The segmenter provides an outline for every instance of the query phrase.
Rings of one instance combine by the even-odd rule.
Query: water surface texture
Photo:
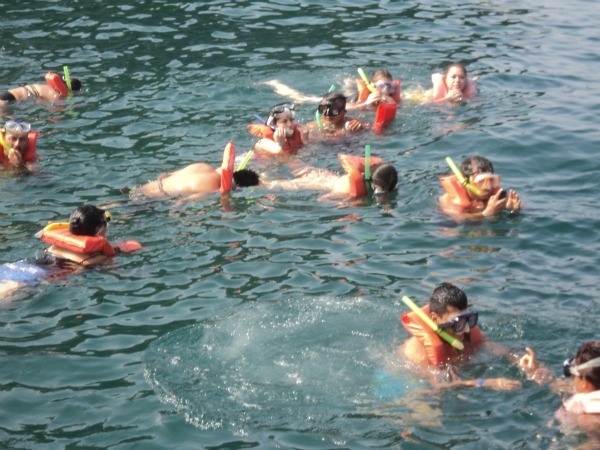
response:
[[[552,420],[561,398],[526,379],[506,362],[481,355],[465,368],[465,376],[504,376],[523,380],[523,389],[513,392],[461,389],[431,394],[423,382],[405,373],[393,350],[407,337],[398,320],[404,294],[423,304],[437,283],[451,280],[466,290],[487,336],[511,348],[535,347],[541,360],[556,369],[586,340],[597,340],[600,249],[598,126],[600,107],[597,3],[591,0],[559,1],[438,2],[338,1],[265,2],[71,1],[32,0],[24,3],[0,2],[4,16],[0,33],[0,89],[41,81],[48,70],[59,72],[66,63],[85,89],[71,100],[50,105],[20,104],[2,111],[3,118],[27,119],[40,132],[38,173],[26,177],[0,176],[0,264],[34,259],[46,246],[33,235],[50,220],[64,221],[75,207],[88,202],[108,207],[114,217],[107,234],[112,242],[137,238],[144,250],[119,257],[109,266],[30,284],[0,309],[0,448],[304,448],[456,448],[566,448],[586,440],[580,433],[563,431]],[[393,125],[380,135],[368,133],[338,143],[308,147],[297,158],[319,167],[338,170],[337,152],[361,154],[365,146],[400,170],[399,188],[388,202],[322,202],[320,192],[277,192],[258,187],[184,204],[173,201],[146,203],[130,199],[126,190],[195,161],[220,165],[224,145],[232,139],[241,155],[255,143],[245,126],[282,99],[262,82],[275,78],[307,94],[320,95],[358,72],[387,67],[410,95],[430,87],[430,76],[456,60],[480,78],[478,100],[457,108],[426,106],[406,100]],[[524,201],[523,215],[458,226],[438,212],[439,176],[447,174],[446,155],[457,161],[477,152],[491,159],[504,187],[516,189]],[[252,160],[249,166],[272,178],[290,174],[278,161]],[[298,106],[297,120],[305,123],[314,117],[314,104]]]

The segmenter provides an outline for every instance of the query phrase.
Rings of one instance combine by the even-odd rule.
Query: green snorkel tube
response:
[[[64,73],[65,83],[68,89],[69,93],[69,99],[73,94],[71,82],[68,66],[64,65],[63,68]]]
[[[370,184],[371,178],[370,155],[370,145],[368,144],[366,145],[365,146],[365,166],[364,177],[365,187],[367,191],[367,192],[371,193],[371,182]]]
[[[450,157],[446,157],[446,161],[449,166],[459,181],[466,189],[470,191],[477,196],[481,197],[485,196],[486,192],[483,192],[476,187],[469,183],[462,173]]]
[[[464,350],[464,346],[462,342],[453,337],[442,329],[438,327],[438,325],[429,317],[407,296],[403,296],[402,301],[424,322],[441,338],[447,342],[453,347],[459,350]]]
[[[251,158],[254,150],[250,150],[245,157],[242,162],[235,171],[238,171],[243,170]]]

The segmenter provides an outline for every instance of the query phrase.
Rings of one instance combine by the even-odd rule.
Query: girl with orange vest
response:
[[[462,64],[457,63],[449,65],[444,74],[433,74],[432,77],[433,88],[425,93],[423,103],[432,102],[447,102],[451,104],[462,104],[468,99],[475,97],[477,93],[476,85],[477,77],[471,78],[467,78],[467,70]]]
[[[381,104],[399,104],[401,100],[401,93],[400,88],[401,84],[401,80],[394,80],[390,72],[386,69],[378,69],[372,73],[370,81],[359,78],[355,80],[358,93],[356,101],[347,105],[347,109],[375,109]]]
[[[107,226],[111,219],[110,213],[93,205],[88,204],[77,208],[72,212],[68,223],[51,223],[36,235],[51,246],[46,252],[58,258],[68,260],[83,265],[105,264],[111,261],[112,257],[121,252],[131,252],[142,248],[137,241],[128,241],[120,243],[114,246],[109,243],[105,236]]]
[[[33,162],[36,158],[36,145],[39,132],[32,132],[30,123],[18,121],[7,121],[2,129],[0,129],[0,165],[24,166],[26,163]]]
[[[251,134],[261,138],[255,145],[255,149],[264,154],[290,154],[295,153],[298,149],[307,144],[309,140],[308,131],[305,127],[294,121],[295,117],[295,104],[286,102],[272,106],[268,118],[264,124],[254,124],[248,125],[248,129]]]

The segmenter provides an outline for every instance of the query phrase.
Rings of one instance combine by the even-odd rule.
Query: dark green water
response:
[[[541,360],[555,369],[585,340],[598,340],[599,178],[597,117],[599,112],[598,7],[594,1],[540,2],[519,2],[283,2],[126,2],[58,1],[1,2],[0,89],[43,80],[43,73],[69,65],[72,75],[83,80],[85,91],[71,102],[52,105],[19,104],[3,115],[31,121],[41,133],[39,173],[31,177],[1,177],[0,236],[3,263],[35,257],[45,246],[33,236],[48,220],[63,220],[81,203],[107,204],[114,217],[108,235],[114,242],[135,237],[145,250],[120,257],[110,266],[29,287],[0,311],[0,448],[457,448],[567,448],[584,438],[560,429],[551,421],[561,399],[529,381],[517,392],[458,390],[425,397],[411,394],[421,384],[399,370],[393,351],[406,336],[398,322],[405,293],[423,304],[437,282],[452,281],[463,287],[479,312],[481,325],[489,337],[517,350],[532,345]],[[405,94],[428,88],[431,74],[457,59],[480,78],[478,101],[455,109],[424,107],[406,101],[394,124],[383,136],[363,135],[348,142],[308,148],[299,157],[310,164],[338,170],[337,151],[360,153],[367,143],[374,153],[400,168],[399,190],[389,204],[340,205],[318,201],[318,192],[280,193],[257,189],[234,192],[224,207],[218,195],[188,204],[133,202],[121,191],[198,160],[219,165],[223,146],[232,139],[241,154],[254,144],[245,126],[282,99],[259,83],[274,78],[316,96],[363,67],[367,72],[385,65],[402,83]],[[448,172],[444,159],[449,154],[457,161],[474,152],[491,158],[504,186],[516,189],[524,200],[524,214],[473,225],[456,225],[437,213],[438,177]],[[522,378],[516,369],[483,355],[466,370],[474,375]],[[274,177],[287,174],[274,163],[257,161],[251,166]],[[300,122],[312,120],[313,107],[305,104],[298,112]],[[413,434],[412,442],[402,437],[405,428]]]

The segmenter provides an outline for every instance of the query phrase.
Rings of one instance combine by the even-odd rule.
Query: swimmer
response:
[[[481,156],[473,156],[464,160],[461,165],[460,171],[467,181],[478,189],[477,194],[461,185],[456,179],[456,175],[439,178],[446,192],[439,198],[439,204],[441,211],[459,221],[480,219],[496,215],[504,210],[508,210],[513,214],[519,213],[521,206],[521,201],[517,193],[513,190],[509,190],[507,194],[500,186],[500,177],[495,175],[492,163],[487,159]]]
[[[63,224],[51,224],[37,234],[43,241],[53,244],[45,252],[59,259],[71,261],[82,266],[86,266],[110,263],[114,255],[122,252],[126,253],[137,250],[142,247],[136,241],[129,241],[112,246],[105,238],[108,224],[111,220],[111,215],[106,211],[93,205],[87,204],[75,209],[71,214],[69,219],[68,228]],[[76,251],[67,242],[74,241],[82,244],[86,241],[85,237],[95,237],[95,249],[89,252]]]
[[[445,102],[452,105],[458,105],[463,104],[470,98],[476,96],[476,85],[477,77],[469,79],[467,77],[467,70],[461,63],[455,63],[448,66],[444,74],[436,74],[432,75],[433,88],[425,92],[422,103],[439,102]]]
[[[594,448],[598,448],[600,437],[600,342],[585,342],[578,350],[575,356],[563,362],[563,375],[566,379],[558,379],[552,376],[545,376],[545,380],[550,383],[551,390],[558,393],[567,393],[574,394],[564,399],[561,408],[557,411],[556,416],[565,426],[574,426],[584,430],[596,439]],[[533,350],[527,349],[528,354],[522,358],[525,363],[535,370],[539,370],[540,365]]]
[[[473,387],[481,387],[494,390],[510,390],[522,387],[520,381],[506,378],[494,378],[460,379],[456,367],[482,348],[499,357],[504,357],[522,369],[530,380],[537,367],[533,369],[524,362],[511,355],[509,351],[498,344],[486,340],[478,326],[478,313],[470,310],[466,294],[459,288],[449,283],[443,283],[436,287],[431,296],[427,307],[422,310],[434,323],[452,338],[460,342],[463,349],[459,350],[441,338],[413,312],[408,312],[402,315],[402,324],[412,336],[397,349],[397,355],[401,360],[409,362],[418,373],[424,376],[437,388],[447,388],[460,386]],[[441,381],[437,378],[441,375],[439,369],[447,366],[451,381]]]
[[[318,106],[318,110],[322,123],[321,125],[316,121],[312,121],[307,125],[311,131],[311,137],[313,130],[319,130],[323,132],[322,137],[344,135],[349,133],[352,134],[366,130],[370,128],[370,124],[359,119],[346,117],[346,96],[342,93],[338,91],[333,91],[323,96],[321,102]]]
[[[265,125],[249,125],[248,128],[251,133],[262,138],[255,145],[254,149],[263,154],[272,155],[290,154],[295,152],[300,148],[308,144],[309,138],[309,129],[294,121],[295,117],[295,106],[293,103],[285,102],[273,106],[270,110],[268,118]]]
[[[203,197],[210,193],[217,192],[221,187],[221,168],[215,169],[207,163],[193,163],[179,170],[159,176],[157,180],[147,183],[138,188],[134,188],[131,195],[135,198],[138,195],[152,199],[157,199],[173,197],[185,197],[185,200],[194,200]],[[233,178],[235,185],[241,187],[254,186],[259,184],[259,178],[257,173],[248,169],[244,169],[233,172]]]
[[[27,84],[4,91],[0,91],[0,105],[12,103],[19,101],[48,102],[57,100],[63,97],[56,89],[47,84],[36,84]],[[76,78],[70,78],[72,91],[81,91],[81,81]]]
[[[32,138],[34,142],[30,142],[31,124],[27,122],[15,121],[11,120],[6,122],[0,130],[0,165],[6,165],[18,168],[23,168],[26,164],[35,160],[35,140],[37,139],[37,133],[32,134]]]
[[[380,104],[398,104],[400,100],[399,82],[395,82],[390,72],[386,69],[377,69],[372,73],[370,82],[376,92],[370,92],[362,79],[357,79],[358,91],[358,96],[357,100],[346,105],[348,110],[354,109],[371,110],[376,110]]]
[[[322,199],[327,199],[362,196],[367,193],[366,182],[374,195],[380,196],[391,193],[395,189],[398,179],[397,171],[392,164],[383,164],[379,158],[371,158],[371,176],[369,180],[364,180],[365,166],[364,159],[340,154],[338,156],[344,168],[348,173],[344,175],[340,175],[328,170],[319,169],[312,167],[304,167],[294,170],[296,178],[291,180],[281,180],[265,181],[261,183],[269,189],[276,190],[308,190],[329,191]]]

